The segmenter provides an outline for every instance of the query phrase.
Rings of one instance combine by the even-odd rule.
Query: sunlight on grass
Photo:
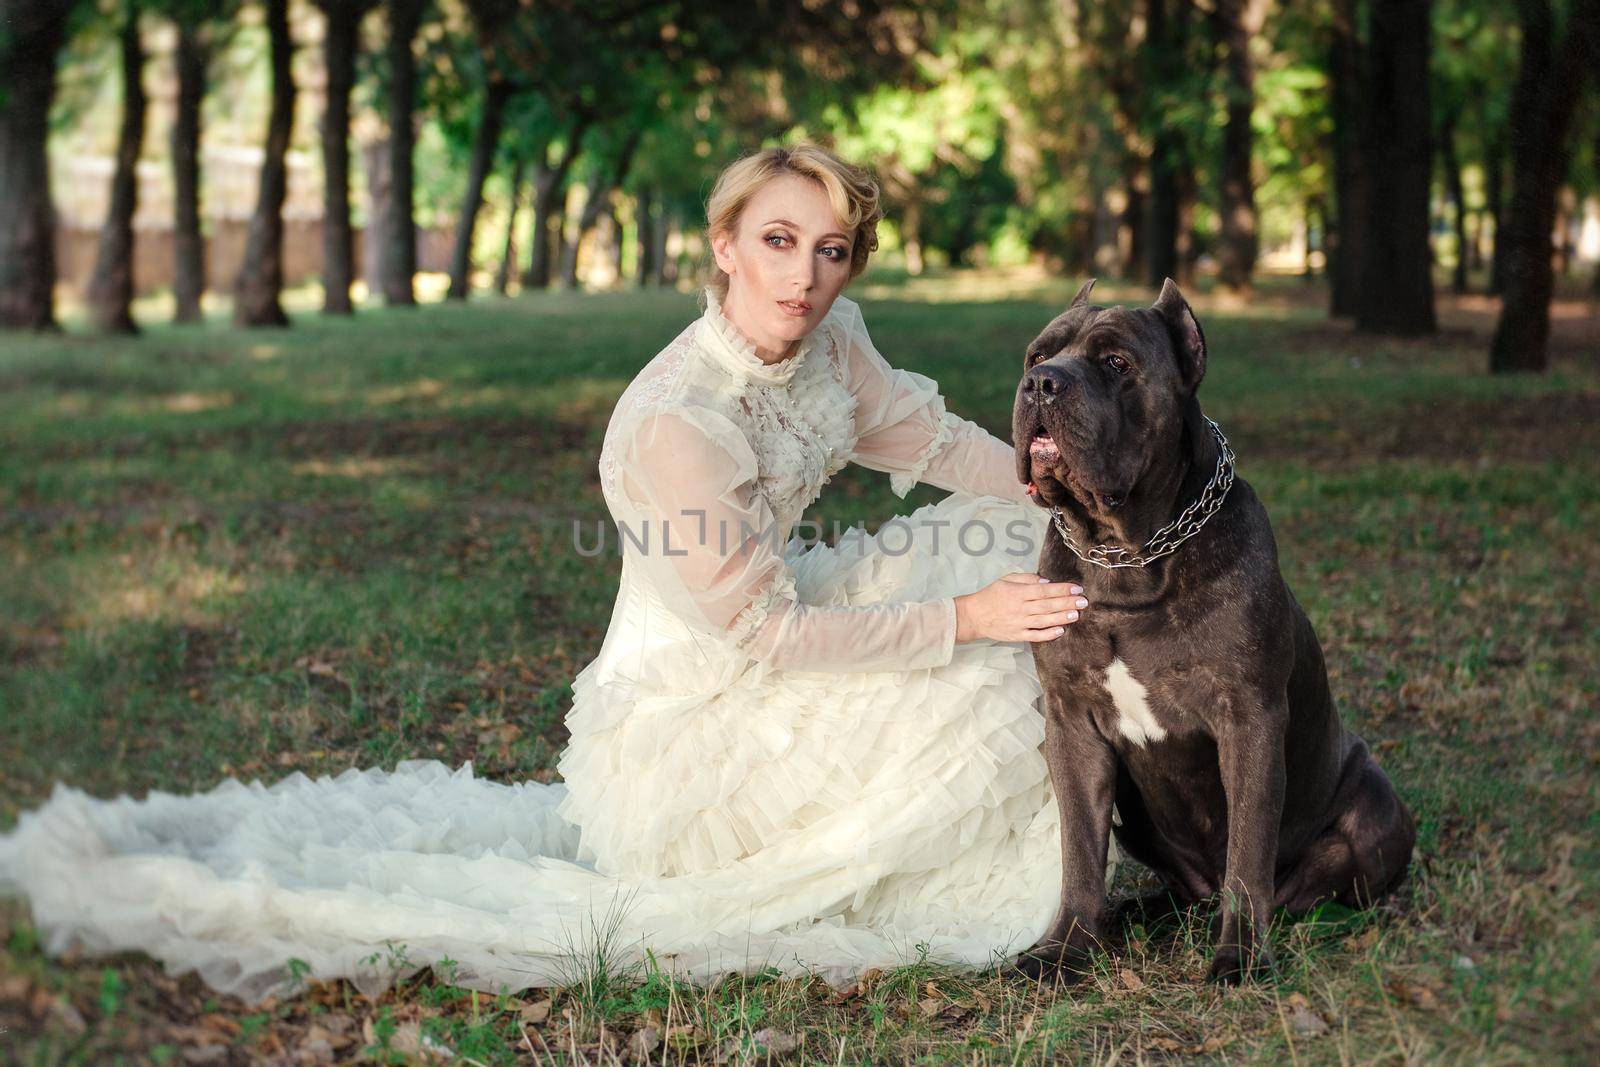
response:
[[[444,393],[447,387],[445,383],[433,378],[422,378],[413,381],[388,385],[370,390],[366,394],[367,403],[372,406],[384,406],[421,399],[433,399]]]
[[[69,623],[95,629],[130,621],[170,620],[196,625],[211,625],[222,621],[224,605],[247,591],[248,583],[243,576],[191,559],[160,555],[140,559],[129,555],[97,558],[72,575],[73,590],[66,617]]]
[[[415,457],[385,457],[353,456],[349,457],[311,459],[294,464],[291,470],[296,476],[355,479],[366,479],[419,472],[424,469],[424,461]]]

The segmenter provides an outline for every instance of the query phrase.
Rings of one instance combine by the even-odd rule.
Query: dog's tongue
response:
[[[1030,479],[1026,484],[1026,491],[1028,495],[1034,495],[1038,493],[1038,489],[1035,483]]]

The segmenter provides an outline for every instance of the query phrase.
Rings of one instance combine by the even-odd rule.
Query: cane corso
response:
[[[1408,868],[1415,822],[1361,739],[1341,726],[1314,628],[1280,574],[1269,517],[1248,484],[1233,475],[1231,448],[1196,400],[1209,355],[1200,323],[1170,278],[1149,309],[1090,305],[1092,279],[1028,347],[1013,412],[1018,474],[1053,518],[1037,573],[1082,584],[1091,607],[1060,639],[1032,644],[1045,697],[1047,762],[1060,809],[1063,877],[1060,907],[1044,937],[1014,961],[1029,976],[1084,974],[1107,927],[1105,860],[1112,826],[1122,849],[1157,873],[1175,905],[1217,900],[1211,979],[1233,982],[1271,963],[1264,937],[1276,906],[1299,913],[1324,900],[1365,907],[1394,887]]]

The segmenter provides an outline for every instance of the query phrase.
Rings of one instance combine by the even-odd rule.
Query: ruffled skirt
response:
[[[193,968],[212,987],[253,999],[281,990],[291,976],[345,977],[372,993],[422,966],[453,960],[458,984],[489,990],[575,984],[595,967],[653,963],[690,980],[770,967],[840,984],[869,969],[925,959],[982,968],[1031,945],[1053,918],[1061,879],[1057,813],[1040,745],[1039,685],[1028,645],[981,641],[957,645],[951,663],[933,669],[826,674],[752,668],[710,699],[643,702],[625,689],[597,682],[593,662],[576,677],[561,783],[495,783],[430,760],[313,779],[297,773],[270,786],[231,780],[204,794],[99,800],[64,785],[0,841],[0,890],[26,897],[50,949],[144,950],[176,973]],[[903,529],[868,538],[859,530],[790,558],[805,602],[845,604],[968,593],[1012,570],[1032,570],[1045,529],[1042,509],[992,497],[951,496],[906,516]],[[1000,534],[993,549],[962,550],[951,532],[974,519]],[[1003,535],[1020,518],[1028,544]]]

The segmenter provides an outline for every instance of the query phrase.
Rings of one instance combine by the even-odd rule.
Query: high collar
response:
[[[708,286],[705,291],[706,309],[698,330],[698,338],[701,346],[720,367],[741,383],[782,387],[787,386],[816,342],[819,330],[814,330],[803,338],[794,354],[772,364],[765,363],[757,356],[757,344],[724,314],[720,297]]]

